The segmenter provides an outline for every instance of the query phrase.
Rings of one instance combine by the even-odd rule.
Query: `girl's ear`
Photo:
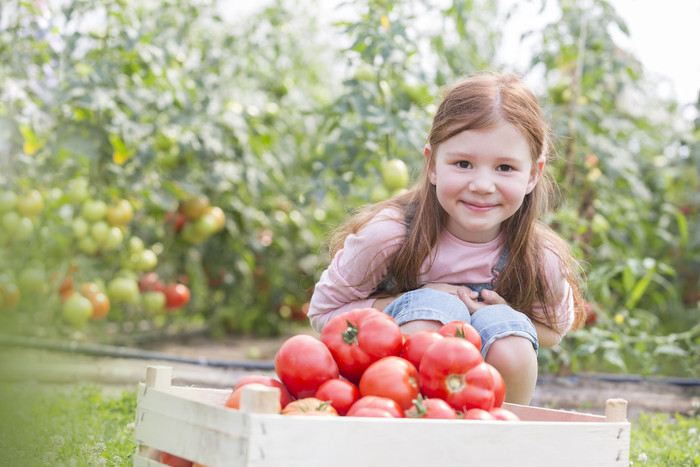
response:
[[[426,170],[428,170],[428,177],[432,185],[436,185],[436,180],[435,165],[434,163],[430,166],[426,167]],[[432,151],[431,146],[429,143],[425,145],[424,150],[425,161],[426,165],[429,164],[430,158]]]
[[[540,156],[536,161],[532,169],[528,183],[527,188],[527,195],[533,191],[539,180],[544,168],[546,160],[544,156]]]

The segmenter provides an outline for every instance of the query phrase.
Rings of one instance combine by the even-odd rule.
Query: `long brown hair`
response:
[[[360,230],[381,210],[390,207],[404,215],[399,221],[406,221],[410,225],[403,243],[389,259],[387,280],[383,281],[381,290],[374,291],[373,297],[391,296],[418,288],[420,270],[425,260],[436,245],[447,220],[447,215],[438,202],[435,186],[431,184],[428,175],[435,162],[435,155],[440,144],[466,130],[489,128],[502,121],[510,122],[527,139],[534,164],[539,157],[549,158],[554,154],[551,133],[536,97],[517,76],[493,72],[467,77],[447,89],[434,117],[428,141],[432,149],[419,177],[410,190],[396,197],[359,210],[331,238],[331,258],[341,249],[347,236]],[[552,309],[557,291],[550,290],[545,277],[545,248],[553,251],[562,261],[564,274],[572,288],[575,308],[574,330],[585,321],[581,285],[580,269],[567,244],[553,231],[539,220],[548,208],[548,201],[556,186],[547,172],[546,168],[532,192],[526,195],[519,210],[501,225],[509,260],[495,281],[494,290],[516,309],[532,317],[533,306],[537,303],[543,306],[547,324],[555,329],[560,327],[555,321]],[[369,280],[377,271],[368,271],[365,281]]]

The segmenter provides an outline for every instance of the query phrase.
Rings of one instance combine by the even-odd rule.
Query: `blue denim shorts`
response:
[[[515,310],[507,305],[489,305],[482,308],[470,315],[468,308],[459,298],[454,295],[429,288],[425,288],[407,292],[387,306],[384,312],[389,315],[400,325],[415,320],[434,320],[445,324],[452,321],[463,321],[471,324],[480,334],[482,341],[481,354],[485,357],[491,344],[497,339],[513,335],[523,337],[531,341],[534,349],[538,351],[538,342],[535,328],[530,319],[524,314]]]

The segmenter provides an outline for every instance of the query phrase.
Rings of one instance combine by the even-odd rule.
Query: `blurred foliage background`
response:
[[[411,180],[420,172],[424,140],[443,85],[463,75],[488,68],[501,68],[496,55],[505,26],[496,0],[360,0],[344,4],[345,19],[331,24],[307,12],[319,10],[320,0],[277,0],[244,15],[232,3],[209,0],[104,0],[10,1],[0,11],[0,323],[4,331],[33,337],[115,343],[200,330],[218,336],[230,333],[273,335],[307,326],[304,310],[316,280],[328,262],[324,239],[352,208],[390,196],[397,188],[382,179],[382,168],[395,159],[405,161]],[[530,65],[516,72],[531,79],[558,137],[559,158],[552,167],[562,192],[548,221],[572,244],[586,269],[589,325],[539,354],[543,371],[617,371],[698,377],[700,369],[700,234],[700,99],[693,112],[662,96],[636,57],[617,46],[610,31],[628,32],[626,25],[607,0],[555,0],[561,17],[526,34],[537,46]]]

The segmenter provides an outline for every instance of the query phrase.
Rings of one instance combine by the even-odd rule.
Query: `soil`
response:
[[[110,347],[105,353],[85,352],[79,344],[59,350],[42,348],[38,346],[0,346],[0,381],[34,381],[45,384],[66,385],[78,382],[99,384],[107,391],[134,390],[139,382],[144,381],[147,365],[173,366],[173,384],[200,387],[231,388],[244,376],[251,373],[274,375],[274,356],[281,343],[290,336],[263,338],[236,336],[215,340],[200,335],[141,346],[145,354],[140,357],[130,354],[127,359],[119,351],[110,356]],[[621,398],[628,401],[628,417],[633,420],[642,412],[662,412],[694,416],[700,413],[700,381],[687,379],[664,380],[625,375],[602,375],[581,374],[572,376],[540,375],[531,405],[600,414],[604,413],[606,399]]]

